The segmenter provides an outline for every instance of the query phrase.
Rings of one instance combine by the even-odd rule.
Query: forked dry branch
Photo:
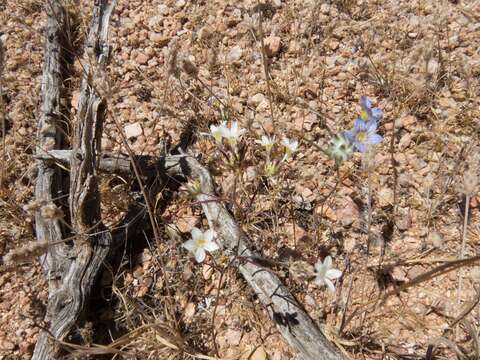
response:
[[[76,238],[69,247],[64,244],[59,247],[53,246],[48,253],[46,263],[49,282],[49,295],[46,318],[49,323],[49,330],[41,332],[32,359],[49,359],[57,357],[60,350],[54,339],[64,339],[82,315],[89,298],[91,289],[97,275],[109,253],[112,242],[111,233],[105,229],[101,221],[97,176],[97,155],[100,151],[100,143],[106,108],[105,101],[92,83],[93,79],[101,78],[109,61],[110,49],[107,43],[108,25],[115,1],[110,2],[103,0],[95,3],[84,55],[81,92],[70,161],[70,195],[69,202],[72,230]],[[64,79],[61,75],[61,68],[65,58],[64,49],[68,49],[68,44],[66,39],[68,20],[66,12],[61,1],[53,1],[47,3],[49,28],[47,32],[46,64],[44,68],[43,106],[39,129],[40,152],[61,145],[58,132],[58,118],[62,116],[61,101]],[[39,165],[39,181],[37,179],[36,200],[53,199],[52,189],[55,170],[46,163]],[[39,239],[55,243],[62,239],[60,224],[55,220],[45,223],[41,216],[37,215],[37,234],[41,233]]]

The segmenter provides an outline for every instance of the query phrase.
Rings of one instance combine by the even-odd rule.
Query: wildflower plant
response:
[[[333,139],[329,142],[329,146],[325,152],[334,160],[338,171],[340,164],[350,158],[355,150],[362,153],[362,167],[365,174],[365,185],[362,190],[366,196],[365,226],[369,240],[367,246],[367,254],[369,250],[371,230],[372,214],[371,201],[372,203],[371,177],[373,153],[373,145],[379,144],[383,139],[382,135],[377,134],[378,125],[383,117],[383,111],[377,107],[373,107],[372,100],[363,95],[360,100],[361,109],[360,116],[354,121],[354,125],[352,129],[339,134],[334,135]],[[328,283],[320,277],[317,281]]]
[[[271,178],[278,174],[279,169],[286,160],[290,159],[293,155],[298,149],[298,141],[289,139],[284,137],[280,143],[278,143],[275,136],[271,136],[263,135],[260,140],[256,140],[255,142],[263,147],[266,153],[265,158],[265,162],[263,166],[263,173],[267,178]]]
[[[283,160],[284,161],[290,159],[294,153],[298,150],[298,141],[296,140],[291,140],[287,138],[283,138],[281,142],[285,149],[285,154]]]
[[[382,136],[381,136],[376,133],[377,129],[377,122],[373,119],[365,121],[360,118],[355,120],[353,129],[344,133],[345,138],[352,144],[353,144],[358,151],[362,153],[366,152],[369,145],[374,145],[379,143],[383,140]]]
[[[360,116],[354,121],[354,125],[352,129],[339,134],[336,134],[329,143],[329,146],[326,152],[336,163],[338,165],[350,158],[355,150],[361,153],[366,153],[369,148],[373,145],[379,144],[383,139],[382,135],[377,134],[378,125],[383,117],[383,111],[377,107],[373,107],[371,99],[363,95],[360,100],[361,109]]]
[[[267,152],[270,152],[275,144],[276,144],[276,140],[275,136],[271,137],[264,135],[262,135],[261,140],[256,140],[255,143],[259,144],[265,148]]]
[[[204,261],[206,257],[206,252],[212,252],[218,250],[219,246],[214,242],[215,233],[212,229],[202,232],[199,228],[194,227],[191,232],[192,238],[183,244],[183,247],[189,251],[194,255],[197,262],[200,263]]]
[[[239,142],[246,131],[246,129],[242,129],[238,126],[238,122],[234,121],[233,121],[228,129],[226,126],[221,129],[223,131],[223,135],[226,139],[228,144],[232,146],[236,145]]]
[[[315,278],[314,283],[319,286],[324,286],[324,285],[328,287],[330,291],[335,292],[335,286],[333,281],[341,277],[342,273],[339,269],[332,268],[332,259],[329,255],[322,261],[318,261],[315,265]]]
[[[227,122],[225,121],[224,121],[219,125],[213,125],[213,123],[210,127],[210,133],[215,140],[219,143],[221,143],[225,133],[226,133],[227,125],[226,127]]]
[[[238,146],[243,136],[246,132],[246,129],[242,129],[239,125],[237,121],[232,121],[228,127],[228,118],[223,111],[222,113],[222,117],[224,120],[218,125],[210,125],[210,133],[205,135],[212,136],[215,140],[221,153],[224,155],[227,160],[227,163],[233,167],[236,167],[240,159],[240,155],[238,150]]]

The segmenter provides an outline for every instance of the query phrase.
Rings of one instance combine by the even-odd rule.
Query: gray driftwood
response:
[[[37,144],[37,154],[54,149],[60,148],[63,144],[61,126],[63,111],[62,107],[64,90],[64,82],[68,74],[66,61],[68,48],[68,39],[66,35],[70,31],[67,15],[60,1],[51,1],[46,7],[48,18],[46,32],[45,55],[42,80],[42,102],[40,115],[38,123]],[[49,291],[49,304],[54,300],[53,294],[56,294],[61,286],[61,275],[66,264],[64,260],[68,257],[68,249],[61,241],[63,237],[62,227],[58,219],[44,219],[37,211],[35,218],[36,237],[38,241],[56,244],[49,247],[48,253],[41,258],[42,266],[47,275]],[[45,200],[49,202],[61,195],[64,186],[60,169],[54,167],[49,163],[38,161],[37,165],[38,171],[35,188],[35,198],[39,201]],[[33,359],[47,359],[52,357],[53,353],[49,342],[46,333],[42,333],[39,337]],[[48,323],[52,320],[52,313],[48,310],[44,320]]]
[[[62,273],[57,273],[53,279],[55,286],[49,286],[49,295],[46,318],[49,323],[48,330],[40,333],[32,359],[39,360],[58,358],[60,350],[55,339],[62,340],[68,335],[85,310],[93,284],[97,275],[109,253],[112,240],[110,232],[105,230],[100,217],[100,203],[97,180],[97,155],[99,151],[104,117],[106,112],[106,105],[98,90],[99,83],[94,83],[94,79],[102,79],[110,56],[110,48],[107,43],[108,25],[115,1],[100,0],[95,2],[90,28],[86,44],[85,57],[82,63],[84,69],[81,88],[81,92],[70,161],[71,174],[69,206],[75,240],[68,250],[68,256],[59,257],[57,252],[49,251],[46,262],[49,271],[62,269]],[[42,115],[47,111],[49,106],[57,106],[62,88],[62,79],[57,78],[58,64],[61,60],[61,49],[66,45],[54,37],[61,38],[63,29],[53,24],[63,21],[61,16],[66,16],[60,1],[54,1],[48,3],[49,15],[49,29],[47,33],[47,60],[44,69],[44,97]],[[37,182],[37,197],[44,199],[52,194],[52,180],[39,172],[41,176]],[[39,228],[46,234],[53,232],[56,240],[63,238],[56,223],[48,223]],[[49,145],[55,146],[59,143],[39,136],[40,153],[50,150]],[[40,135],[45,127],[52,123],[40,120]],[[45,171],[52,171],[50,177],[55,176],[48,162],[44,162]],[[60,116],[59,110],[53,107],[53,114]],[[43,219],[37,215],[36,222],[42,224]],[[57,135],[53,129],[52,136],[54,140]]]
[[[156,167],[157,170],[167,172],[157,176],[188,176],[200,179],[201,191],[197,198],[202,207],[211,228],[215,230],[218,236],[218,242],[229,255],[236,255],[239,259],[236,263],[240,272],[259,298],[279,330],[288,343],[299,353],[302,359],[315,360],[323,359],[329,360],[345,358],[324,335],[298,302],[275,274],[252,261],[260,257],[252,249],[247,238],[231,215],[226,209],[215,193],[213,181],[209,172],[193,157],[186,155],[173,155],[159,158],[158,162],[165,165]],[[133,174],[129,159],[123,155],[108,154],[100,163],[100,168],[105,171],[111,171],[125,175]],[[51,151],[40,157],[65,164],[69,156],[70,151]],[[143,167],[142,172],[146,173],[150,169]],[[116,166],[111,165],[116,162]]]
[[[146,156],[139,156],[134,159],[142,174],[147,177],[155,177],[160,175],[164,175],[171,177],[182,175],[182,171],[180,167],[180,160],[187,155],[170,155],[159,157],[154,159]],[[131,161],[128,155],[104,152],[100,155],[98,165],[100,171],[107,173],[113,173],[125,176],[131,176],[134,174]],[[64,167],[70,165],[70,159],[72,155],[72,150],[52,150],[36,154],[35,158],[51,164],[56,163]]]

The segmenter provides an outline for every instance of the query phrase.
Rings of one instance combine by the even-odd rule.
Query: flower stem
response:
[[[460,260],[464,259],[467,236],[467,231],[469,215],[470,194],[468,194],[467,192],[465,200],[465,210],[463,226],[462,235],[462,242],[460,252]],[[462,288],[463,276],[462,272],[462,268],[460,268],[458,274],[458,281],[456,301],[457,305],[457,309],[460,309],[460,300]],[[460,334],[459,335],[460,329],[458,324],[455,331],[457,341]]]

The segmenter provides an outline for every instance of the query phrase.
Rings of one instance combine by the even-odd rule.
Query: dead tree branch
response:
[[[58,357],[60,350],[54,339],[63,340],[70,332],[85,310],[93,284],[110,251],[112,240],[111,233],[105,229],[101,221],[100,210],[100,202],[97,179],[97,153],[99,152],[104,118],[106,111],[106,104],[102,96],[98,91],[99,87],[98,79],[104,79],[106,66],[110,56],[110,48],[107,43],[108,25],[115,1],[100,0],[95,2],[91,24],[86,45],[85,57],[83,63],[84,68],[78,114],[75,129],[70,164],[71,173],[69,205],[73,232],[77,237],[69,251],[69,256],[63,259],[62,268],[64,272],[57,287],[50,291],[46,318],[50,320],[49,333],[44,331],[40,335],[32,359],[50,359]],[[55,6],[58,10],[63,11],[61,3],[55,1]],[[52,14],[52,21],[59,21],[55,10]]]

